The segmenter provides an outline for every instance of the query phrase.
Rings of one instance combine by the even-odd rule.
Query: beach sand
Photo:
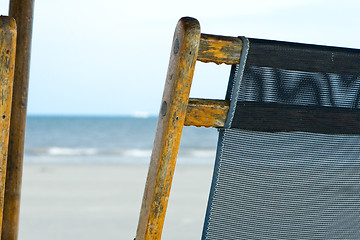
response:
[[[19,240],[30,240],[85,239],[89,240],[96,239],[133,239],[135,236],[137,224],[148,166],[142,165],[110,164],[106,165],[96,164],[32,164],[24,164],[20,221]],[[200,239],[201,235],[213,167],[208,165],[199,166],[195,165],[180,165],[176,167],[163,233],[163,239]]]

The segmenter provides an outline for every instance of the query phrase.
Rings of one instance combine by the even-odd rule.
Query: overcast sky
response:
[[[269,0],[206,1],[186,0],[178,1],[162,0],[158,1],[86,0],[35,0],[35,10],[28,110],[28,114],[57,115],[139,115],[145,114],[157,115],[159,109],[167,68],[173,34],[178,19],[184,16],[192,16],[200,21],[202,33],[236,36],[243,35],[249,37],[348,47],[360,48],[360,1],[298,0]],[[191,97],[223,98],[225,94],[229,67],[197,63]],[[7,15],[8,5],[6,0],[0,2],[0,14]]]

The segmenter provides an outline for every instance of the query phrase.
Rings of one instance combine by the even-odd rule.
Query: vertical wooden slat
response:
[[[136,240],[149,239],[160,239],[164,222],[167,205],[179,146],[184,123],[191,85],[197,56],[200,39],[200,27],[199,22],[195,19],[189,17],[180,19],[175,31],[165,87],[159,117],[154,145],[142,204],[136,237]]]
[[[0,191],[0,212],[1,216],[0,221],[0,237],[1,235],[2,217],[3,213],[6,171],[7,163],[8,141],[9,137],[10,115],[12,98],[13,86],[13,82],[15,65],[16,43],[16,25],[15,20],[9,17],[5,17],[1,16],[0,19],[0,85],[0,157],[0,176],[1,180]]]
[[[14,240],[18,238],[19,214],[21,188],[25,131],[27,104],[29,74],[32,31],[33,18],[34,0],[10,0],[9,15],[15,19],[17,26],[17,43],[14,80],[13,98],[9,142],[8,159],[6,179],[5,194],[2,234],[2,240]]]

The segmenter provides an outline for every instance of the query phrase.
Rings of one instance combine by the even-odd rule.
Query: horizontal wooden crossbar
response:
[[[332,134],[360,134],[360,110],[354,109],[301,106],[293,106],[277,104],[253,103],[247,103],[239,104],[236,111],[241,115],[237,122],[233,123],[233,127],[245,129],[270,132],[285,131],[302,131]],[[203,62],[213,62],[217,64],[238,64],[240,60],[242,48],[242,42],[240,38],[234,37],[205,34],[201,34],[199,50],[197,60]],[[210,127],[223,127],[227,118],[230,102],[223,100],[199,99],[193,99],[189,100],[185,122],[185,126]]]
[[[213,62],[217,64],[227,64],[231,65],[234,64],[238,64],[240,61],[241,52],[242,48],[242,42],[240,38],[236,37],[223,36],[206,34],[201,34],[199,50],[197,60],[205,63],[209,62]]]
[[[228,113],[229,109],[230,101],[223,100],[203,99],[190,98],[189,101],[185,121],[185,126],[209,127],[223,127],[225,123]]]

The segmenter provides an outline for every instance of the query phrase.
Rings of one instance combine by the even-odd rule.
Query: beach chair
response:
[[[180,19],[175,31],[167,77],[159,117],[154,145],[145,188],[138,226],[136,240],[149,239],[160,239],[183,126],[214,127],[219,128],[219,140],[202,239],[360,239],[360,50],[275,41],[201,34],[198,20],[189,17]],[[196,60],[204,62],[232,64],[227,92],[224,100],[188,99]]]

